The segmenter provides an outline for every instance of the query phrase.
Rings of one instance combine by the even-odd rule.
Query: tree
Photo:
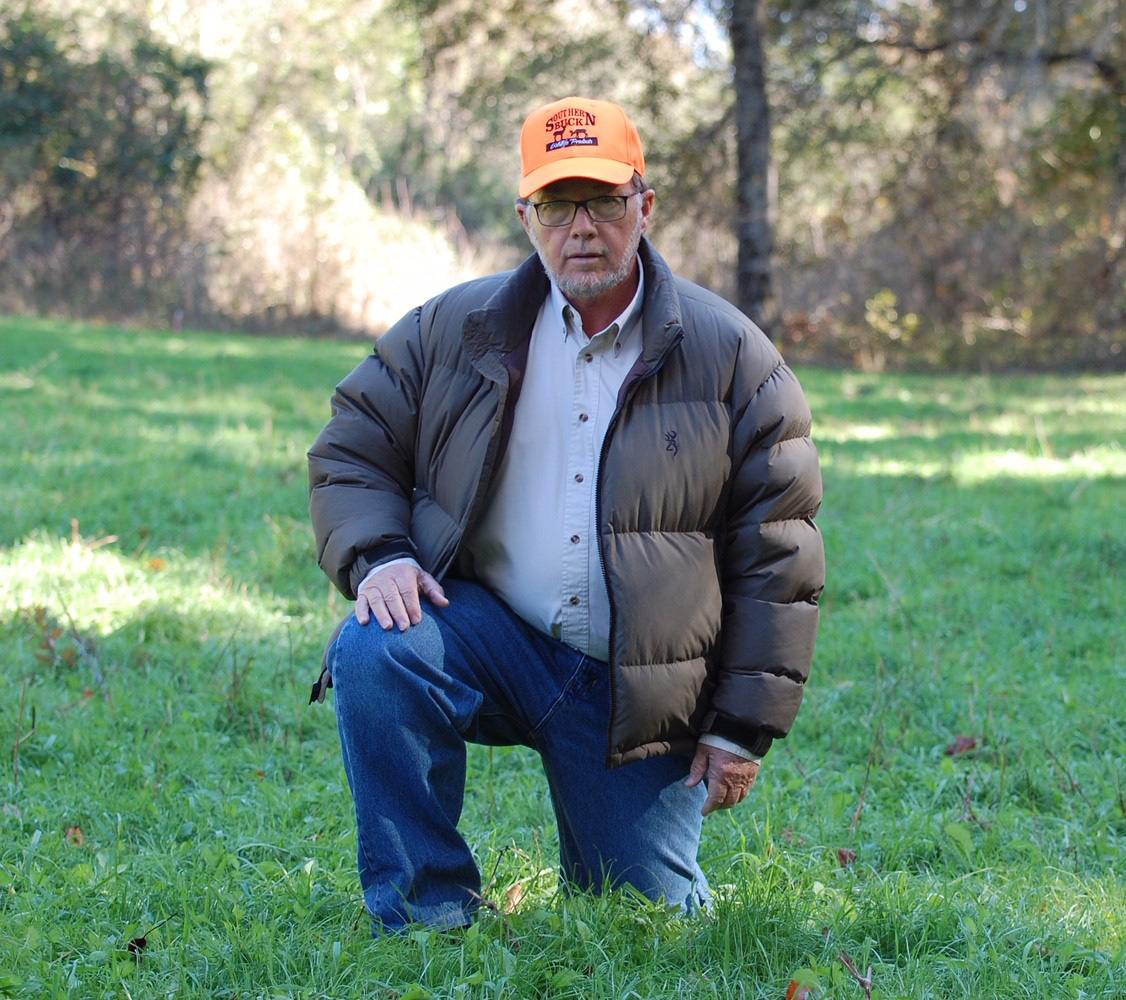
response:
[[[738,153],[736,208],[738,251],[737,278],[737,304],[761,329],[770,334],[775,323],[771,311],[771,259],[773,239],[769,200],[770,150],[770,115],[766,84],[764,41],[764,14],[760,0],[730,0],[728,28],[732,53],[736,138]]]

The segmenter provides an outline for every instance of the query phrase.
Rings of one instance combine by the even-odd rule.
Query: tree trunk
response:
[[[771,290],[771,259],[773,236],[769,210],[770,118],[766,91],[764,49],[764,14],[761,0],[733,0],[731,7],[730,33],[734,74],[737,151],[737,200],[736,234],[738,242],[737,301],[738,307],[769,335],[775,334]]]

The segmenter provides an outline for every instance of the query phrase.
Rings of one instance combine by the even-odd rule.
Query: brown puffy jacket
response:
[[[728,302],[674,275],[645,239],[639,249],[645,271],[642,357],[625,380],[603,445],[596,493],[602,558],[611,604],[612,714],[607,755],[610,767],[670,751],[690,752],[700,732],[714,732],[762,754],[790,729],[799,707],[813,652],[824,573],[823,543],[813,521],[822,494],[808,406],[798,383],[768,339]],[[378,340],[375,350],[337,387],[330,421],[309,451],[312,517],[320,566],[348,598],[371,567],[408,553],[439,580],[456,564],[460,543],[479,516],[505,447],[536,315],[549,289],[545,273],[534,255],[516,270],[456,286],[411,312]]]

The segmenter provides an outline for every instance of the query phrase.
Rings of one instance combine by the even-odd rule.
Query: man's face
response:
[[[632,182],[617,186],[586,179],[575,178],[560,181],[532,194],[529,200],[536,204],[560,199],[581,200],[606,195],[628,195],[625,217],[613,222],[593,222],[585,209],[580,207],[569,225],[548,227],[540,224],[532,205],[517,204],[517,211],[546,271],[567,298],[573,301],[596,299],[619,286],[631,276],[640,238],[647,231],[654,195],[652,191],[637,192]]]

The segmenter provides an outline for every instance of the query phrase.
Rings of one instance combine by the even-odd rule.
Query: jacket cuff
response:
[[[761,728],[748,726],[717,712],[706,725],[706,732],[712,733],[739,745],[755,756],[764,756],[772,746],[774,737]]]

